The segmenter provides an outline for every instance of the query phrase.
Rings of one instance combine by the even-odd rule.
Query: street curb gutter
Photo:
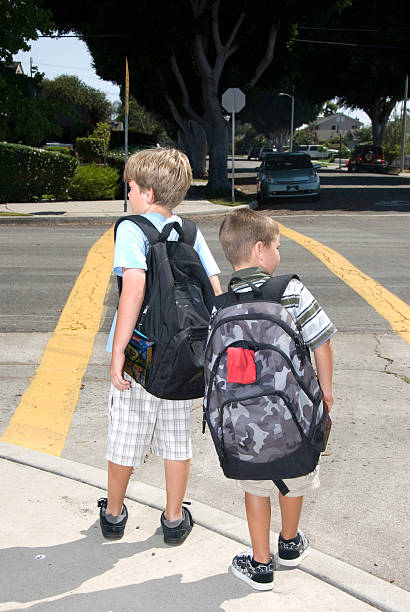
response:
[[[410,593],[383,580],[316,550],[311,550],[310,555],[298,569],[315,577],[384,612],[407,612],[410,608]],[[107,478],[105,470],[6,443],[0,441],[0,458],[55,474],[59,476],[83,483],[105,491]],[[249,547],[250,543],[246,521],[197,501],[193,500],[194,521],[199,525]],[[136,481],[131,480],[128,489],[127,498],[158,510],[163,510],[165,493],[162,489]],[[277,538],[277,534],[273,534],[274,542]]]
[[[65,217],[57,216],[34,216],[20,217],[16,216],[4,217],[0,217],[0,225],[16,226],[23,225],[52,226],[73,225],[77,226],[82,225],[113,225],[122,215],[117,216],[102,217],[73,217],[69,216]],[[227,211],[200,211],[183,214],[184,218],[206,217],[219,216],[226,214],[232,211],[232,207],[226,207]]]

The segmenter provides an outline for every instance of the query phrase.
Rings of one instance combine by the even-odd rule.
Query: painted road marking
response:
[[[95,336],[99,329],[106,291],[112,270],[113,244],[113,235],[111,227],[90,249],[84,266],[75,283],[52,336],[48,342],[38,368],[18,407],[1,439],[0,440],[57,456],[61,454],[72,416],[78,400],[82,379],[92,354]]]
[[[357,268],[348,260],[334,250],[311,238],[279,223],[280,231],[282,235],[296,242],[308,250],[327,266],[331,272],[340,278],[364,299],[383,317],[388,321],[394,331],[410,345],[410,307],[372,278]]]

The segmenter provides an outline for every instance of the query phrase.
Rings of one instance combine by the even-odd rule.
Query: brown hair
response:
[[[129,182],[133,180],[142,191],[152,188],[154,193],[154,202],[171,210],[183,200],[192,182],[192,172],[188,159],[185,154],[176,149],[169,149],[157,147],[157,148],[143,150],[131,155],[127,162],[124,172],[124,181]]]
[[[222,221],[219,232],[219,239],[226,257],[233,267],[247,263],[250,259],[253,246],[260,241],[265,245],[269,245],[279,237],[279,227],[276,221],[269,217],[260,214],[250,209],[240,209],[227,215]]]

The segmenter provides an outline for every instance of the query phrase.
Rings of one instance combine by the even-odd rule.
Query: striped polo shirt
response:
[[[311,350],[315,350],[337,332],[336,328],[318,302],[304,285],[298,279],[292,279],[289,283],[285,290],[280,304],[290,313],[306,344]],[[262,284],[271,277],[264,269],[255,267],[238,270],[231,275],[237,278],[239,272],[242,279],[249,281],[258,286]],[[233,290],[238,292],[250,291],[249,285],[236,279],[232,285]]]

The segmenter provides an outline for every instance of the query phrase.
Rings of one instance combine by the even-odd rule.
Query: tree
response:
[[[384,156],[389,163],[400,157],[401,153],[402,124],[402,118],[397,114],[395,114],[392,121],[388,123],[383,144]],[[405,154],[408,148],[408,136],[406,136],[405,145]]]
[[[170,126],[159,116],[154,113],[149,111],[142,105],[137,102],[133,96],[130,96],[129,101],[129,114],[128,116],[129,128],[133,128],[140,132],[156,136],[159,140],[163,139],[164,140],[169,139]],[[124,115],[125,111],[123,102],[120,102],[115,105],[115,113],[116,121],[124,121]]]
[[[290,133],[291,101],[288,96],[282,96],[262,88],[255,88],[250,94],[247,106],[240,114],[241,119],[248,121],[252,124],[257,131],[261,133],[277,147],[280,152],[283,148],[284,144],[288,141]],[[295,96],[294,109],[294,129],[313,120],[317,115],[321,107],[321,103],[315,103],[305,100],[300,96]],[[283,90],[287,89],[286,82]]]
[[[38,95],[42,75],[35,74],[33,78],[23,75],[15,75],[11,69],[7,68],[0,72],[0,95],[1,101],[0,124],[0,140],[35,146],[41,144],[53,134],[61,135],[61,129],[57,123],[55,109],[45,100]]]
[[[11,2],[7,0],[0,0],[0,127],[0,140],[32,145],[37,145],[52,132],[58,129],[52,110],[45,102],[39,99],[37,95],[42,76],[36,72],[33,78],[15,73],[10,66],[14,54],[21,50],[26,51],[30,48],[28,43],[29,39],[37,39],[39,33],[49,33],[52,26],[50,18],[50,12],[44,9],[39,3],[32,0],[15,0]]]
[[[323,110],[323,116],[329,116],[334,114],[338,112],[339,106],[339,104],[331,101],[326,101]]]
[[[74,75],[61,75],[52,80],[44,79],[41,85],[41,90],[40,94],[43,99],[47,100],[60,115],[60,122],[67,127],[71,126],[71,139],[74,140],[76,135],[84,135],[96,127],[98,123],[107,121],[110,117],[112,113],[112,105],[104,93],[96,89],[89,86]]]
[[[337,97],[340,104],[353,109],[360,108],[366,112],[372,123],[373,144],[381,145],[385,134],[388,119],[395,105],[403,97],[404,78],[410,69],[410,58],[407,32],[399,25],[410,21],[410,4],[405,0],[397,0],[386,9],[385,3],[380,0],[352,0],[351,5],[329,22],[325,13],[315,24],[315,29],[309,29],[310,24],[302,25],[300,38],[304,40],[324,41],[329,44],[312,44],[304,42],[299,43],[300,70],[306,91],[326,93],[329,99]],[[318,70],[317,56],[320,49],[320,79],[316,78]]]
[[[130,74],[135,76],[130,86],[133,95],[141,104],[165,117],[172,116],[187,138],[205,134],[210,156],[209,167],[209,185],[212,189],[227,188],[227,159],[228,137],[224,115],[220,102],[223,91],[230,86],[240,86],[247,94],[258,83],[273,77],[269,70],[272,66],[277,42],[284,50],[295,32],[294,23],[296,13],[301,18],[324,11],[323,7],[297,0],[285,2],[253,3],[248,0],[170,0],[164,3],[143,0],[130,6],[122,0],[116,3],[106,0],[84,3],[74,0],[68,6],[47,0],[59,27],[76,30],[86,42],[93,57],[98,74],[103,78],[123,83],[123,59],[128,56]],[[93,38],[94,34],[118,35],[113,45],[102,44],[101,38]],[[106,14],[118,14],[127,13],[127,20],[106,20]],[[138,45],[130,45],[136,34],[136,24],[145,24],[138,28]],[[333,10],[333,4],[325,9]]]

